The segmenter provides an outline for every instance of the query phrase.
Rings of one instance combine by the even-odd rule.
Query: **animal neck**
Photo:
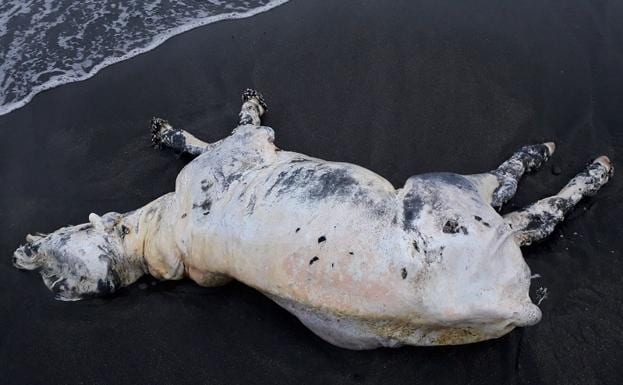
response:
[[[135,231],[135,238],[127,240],[126,249],[129,253],[142,257],[146,272],[159,279],[178,279],[184,276],[184,267],[175,237],[173,215],[174,193],[169,193],[149,203],[143,207],[133,212],[127,214],[125,219]]]

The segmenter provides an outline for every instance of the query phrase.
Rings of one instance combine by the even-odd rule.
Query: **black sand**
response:
[[[28,232],[48,232],[66,224],[86,222],[88,213],[131,210],[173,189],[175,176],[188,160],[149,147],[148,121],[157,114],[211,142],[228,134],[235,122],[241,90],[251,85],[265,93],[270,110],[264,121],[276,129],[278,146],[327,159],[353,162],[372,169],[399,187],[409,175],[430,171],[474,173],[493,168],[523,144],[552,140],[558,144],[557,153],[544,169],[524,179],[510,209],[554,193],[593,157],[604,153],[619,162],[623,149],[623,3],[616,1],[476,1],[371,2],[298,0],[250,19],[218,23],[175,37],[155,50],[106,69],[88,81],[64,86],[38,95],[28,106],[0,118],[0,230],[0,382],[8,384],[207,383],[335,383],[614,384],[622,382],[623,304],[623,205],[623,176],[619,173],[596,197],[582,202],[547,241],[524,250],[528,265],[542,277],[533,280],[532,298],[542,286],[549,296],[540,304],[545,317],[537,326],[517,330],[498,340],[460,347],[383,349],[358,353],[336,348],[317,338],[289,314],[258,293],[239,284],[208,290],[188,282],[156,283],[148,278],[110,298],[73,303],[55,302],[37,274],[20,272],[10,266],[10,256]]]

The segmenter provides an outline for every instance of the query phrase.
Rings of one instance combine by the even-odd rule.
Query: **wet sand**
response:
[[[263,92],[270,108],[263,122],[275,129],[277,146],[322,158],[356,163],[377,172],[399,188],[412,174],[434,171],[476,173],[492,169],[522,145],[549,140],[557,142],[557,153],[541,171],[525,177],[507,211],[555,193],[593,157],[606,153],[618,165],[623,149],[623,6],[616,2],[593,4],[577,1],[499,3],[491,0],[474,3],[427,1],[369,2],[298,0],[248,19],[215,23],[172,38],[155,50],[107,68],[89,80],[45,91],[24,107],[0,118],[0,179],[3,191],[0,199],[0,319],[0,377],[6,383],[467,383],[566,384],[621,383],[623,360],[618,352],[623,341],[622,176],[618,174],[596,197],[583,201],[547,241],[523,250],[534,275],[531,297],[536,300],[547,290],[541,323],[493,341],[458,347],[385,349],[363,352],[343,350],[323,342],[282,309],[258,293],[238,283],[209,290],[187,282],[157,283],[147,278],[109,298],[73,303],[55,302],[37,274],[17,271],[10,264],[10,255],[28,232],[48,232],[64,225],[86,222],[89,212],[129,211],[173,189],[176,174],[189,160],[150,148],[148,122],[155,115],[212,142],[226,136],[235,125],[242,90],[250,86]]]

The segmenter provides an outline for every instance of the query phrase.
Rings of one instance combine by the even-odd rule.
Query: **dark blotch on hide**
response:
[[[410,191],[405,196],[403,203],[404,220],[403,227],[406,230],[413,230],[412,226],[412,222],[419,217],[420,213],[424,206],[424,202],[421,198],[416,192]]]
[[[444,226],[442,231],[445,233],[454,234],[461,232],[466,235],[468,234],[468,229],[464,226],[460,226],[458,222],[456,220],[452,219],[446,222]]]
[[[489,227],[490,227],[490,224],[488,222],[484,222],[483,220],[482,222],[482,217],[478,216],[474,216],[474,217],[477,221],[481,221],[484,226]]]
[[[296,228],[295,233],[298,233],[300,231],[300,227],[298,228]]]
[[[275,189],[278,195],[292,191],[299,191],[304,189],[307,193],[306,199],[320,200],[334,195],[343,196],[353,193],[353,186],[359,185],[357,181],[349,175],[347,170],[341,169],[328,169],[317,166],[311,168],[303,166],[290,171],[281,171],[278,175],[274,183],[268,190],[266,194],[268,197]]]
[[[443,232],[446,233],[456,233],[459,231],[458,228],[459,226],[457,221],[455,220],[448,220],[445,224],[443,228]]]
[[[320,259],[316,256],[315,256],[309,261],[309,265],[311,265]]]
[[[61,235],[60,236],[58,241],[60,246],[64,246],[69,240],[71,238],[70,234],[66,233],[65,233]]]
[[[420,251],[417,241],[414,240],[413,242],[413,246],[417,252],[421,252]]]
[[[560,198],[555,197],[557,198],[553,198],[553,202],[552,204],[556,209],[561,211],[563,214],[573,207],[573,204],[570,199]]]
[[[287,174],[287,171],[281,171],[278,175],[276,180],[274,184],[270,187],[266,193],[266,196],[270,195],[273,190],[276,186],[281,184],[284,183],[284,180]],[[301,171],[302,169],[300,168],[294,171],[295,174]],[[292,176],[288,177],[291,178]]]
[[[121,226],[118,232],[119,232],[119,236],[123,239],[127,235],[130,233],[130,229],[126,226],[125,225],[121,225]]]
[[[107,265],[107,280],[99,279],[97,285],[97,295],[104,295],[113,293],[115,289],[119,287],[122,281],[117,270],[116,266],[116,262],[120,258],[108,248],[103,246],[97,246],[105,254],[100,254],[98,258],[101,261],[105,262]]]
[[[318,238],[318,243],[322,243],[326,241],[326,237],[324,235]]]
[[[181,218],[184,218],[188,215],[185,213],[183,214],[182,214]]]
[[[213,185],[213,183],[211,182],[209,182],[205,179],[201,181],[201,189],[203,192],[207,192]]]
[[[173,149],[178,152],[182,152],[185,148],[186,144],[185,142],[185,138],[181,131],[177,130],[168,130],[161,133],[161,142],[164,143]]]
[[[181,132],[177,131],[175,133],[171,135],[171,142],[172,146],[176,149],[181,150],[185,148],[185,138]]]
[[[401,275],[402,279],[406,279],[406,278],[408,274],[407,269],[403,267],[401,270]]]
[[[465,177],[461,175],[453,173],[439,172],[441,173],[430,173],[419,175],[418,174],[417,178],[425,181],[437,182],[441,182],[448,185],[452,185],[464,190],[476,191],[475,187],[471,181]]]
[[[241,179],[242,175],[242,173],[235,173],[226,177],[224,182],[223,184],[225,189],[227,189],[230,185],[232,183]]]
[[[211,207],[212,203],[209,199],[207,199],[200,204],[193,204],[193,208],[200,208],[204,211],[203,214],[204,215],[208,215],[210,212]]]
[[[253,193],[250,198],[249,202],[247,205],[247,209],[246,211],[247,215],[250,215],[254,213],[254,209],[256,202],[257,198],[255,194],[256,193]]]
[[[241,111],[242,116],[238,124],[240,125],[244,125],[253,124],[253,117],[248,113],[246,112],[242,113]]]
[[[548,226],[556,225],[557,221],[556,222],[557,217],[551,213],[547,212],[543,212],[537,215],[533,214],[528,215],[529,223],[524,227],[524,231],[529,231],[542,230]]]
[[[309,190],[309,197],[313,199],[323,199],[329,196],[335,195],[339,195],[341,196],[350,194],[353,187],[358,185],[358,183],[353,177],[348,174],[347,170],[341,169],[333,169],[335,170],[330,170],[321,175]]]

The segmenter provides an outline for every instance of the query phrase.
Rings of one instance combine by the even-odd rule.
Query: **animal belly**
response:
[[[203,239],[206,263],[205,268],[213,267],[216,259],[220,261],[220,271],[268,294],[297,301],[303,304],[347,313],[388,315],[404,312],[409,290],[408,271],[416,275],[418,260],[409,252],[408,242],[400,224],[401,212],[392,187],[387,188],[385,181],[376,181],[372,173],[329,163],[318,164],[311,161],[302,161],[282,165],[255,175],[247,175],[229,188],[228,198],[213,203],[209,221],[196,236]]]
[[[401,234],[391,223],[391,218],[372,220],[366,214],[350,208],[325,204],[291,211],[283,206],[278,211],[265,206],[247,218],[229,217],[231,228],[238,230],[237,238],[230,243],[233,260],[229,273],[236,278],[262,291],[310,305],[333,309],[345,312],[387,314],[397,298],[395,292],[400,284],[408,291],[408,286],[402,276],[402,269],[409,263],[413,263],[413,258],[406,255]],[[402,305],[396,307],[405,310]]]

